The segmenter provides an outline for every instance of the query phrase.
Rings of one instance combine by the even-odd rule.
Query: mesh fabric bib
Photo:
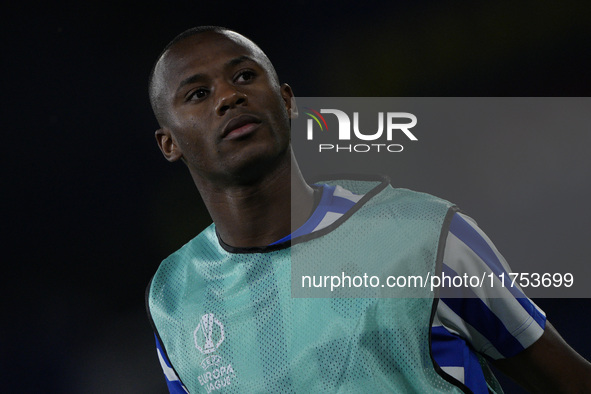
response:
[[[451,207],[450,203],[425,194],[379,186],[368,182],[338,181],[339,185],[358,194],[367,194],[355,209],[319,234],[313,233],[294,245],[244,253],[227,252],[220,244],[212,225],[163,262],[153,279],[148,297],[148,306],[154,325],[177,375],[190,392],[320,392],[358,393],[363,392],[461,392],[458,388],[442,378],[436,371],[430,356],[429,341],[433,295],[429,288],[414,287],[402,290],[409,298],[362,298],[292,298],[292,263],[334,267],[365,272],[375,275],[426,275],[435,273],[439,241]]]

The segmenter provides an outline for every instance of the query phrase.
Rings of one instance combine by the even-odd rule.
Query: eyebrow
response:
[[[181,81],[177,89],[177,94],[181,88],[189,84],[191,84],[199,81],[200,80],[205,79],[205,75],[203,74],[198,73],[191,76]]]
[[[250,61],[254,62],[254,60],[248,56],[244,55],[234,58],[227,62],[225,66],[230,67],[238,65],[246,61]]]
[[[177,93],[183,86],[194,83],[206,78],[204,74],[199,73],[192,75],[181,81],[177,89]],[[232,59],[225,63],[225,68],[237,66],[242,63],[247,61],[251,61],[256,63],[253,59],[245,55],[243,55]]]

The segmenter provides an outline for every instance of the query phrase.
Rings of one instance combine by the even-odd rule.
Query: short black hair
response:
[[[198,26],[186,30],[174,37],[164,48],[159,55],[153,65],[149,77],[149,98],[154,113],[160,125],[162,125],[162,121],[164,120],[164,116],[154,84],[154,78],[156,66],[164,53],[177,43],[187,38],[200,34],[208,32],[213,32],[220,33],[224,31],[228,31],[229,29],[219,26]]]
[[[203,33],[209,32],[213,32],[220,33],[224,31],[229,31],[230,29],[224,27],[218,26],[198,26],[186,30],[179,34],[168,43],[162,51],[160,56],[165,52],[171,47],[177,43],[187,38]]]

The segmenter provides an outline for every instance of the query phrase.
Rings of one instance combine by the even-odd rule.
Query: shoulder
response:
[[[381,175],[357,174],[347,174],[311,179],[312,183],[321,183],[336,188],[334,195],[339,197],[350,198],[355,195],[356,199],[352,199],[358,206],[367,204],[371,205],[382,204],[406,204],[410,206],[423,205],[449,208],[455,205],[451,202],[427,193],[412,190],[405,188],[394,187],[388,177]],[[361,195],[363,198],[356,198]]]
[[[368,205],[391,205],[397,208],[402,213],[419,216],[425,213],[425,210],[442,210],[446,211],[451,208],[457,210],[452,202],[428,193],[412,190],[406,188],[394,187],[390,182],[385,182],[365,193],[364,199]],[[356,191],[351,188],[351,183],[339,184],[345,189]],[[362,199],[361,203],[365,202]]]
[[[386,210],[392,213],[394,218],[400,220],[404,220],[404,223],[423,222],[431,222],[437,225],[440,230],[445,233],[449,227],[450,222],[458,208],[454,204],[446,200],[427,193],[401,188],[396,188],[389,186],[373,198],[370,204],[381,210]]]
[[[344,189],[356,194],[363,193],[363,197],[355,205],[351,212],[358,212],[355,216],[357,220],[369,220],[373,223],[384,221],[395,227],[404,228],[429,225],[436,237],[446,233],[451,219],[458,209],[453,203],[428,193],[403,188],[393,187],[388,179],[368,189],[367,182],[337,180],[335,183]]]
[[[412,190],[404,188],[397,188],[390,185],[390,186],[385,189],[386,194],[393,199],[399,200],[405,202],[417,204],[433,205],[436,206],[455,207],[454,204],[444,199],[428,193]]]
[[[214,246],[218,244],[217,237],[214,224],[212,224],[177,250],[162,261],[161,266],[173,262],[177,263],[199,254],[205,248],[209,246]]]
[[[441,288],[440,293],[441,301],[438,306],[437,314],[442,323],[450,332],[454,332],[468,340],[476,350],[494,359],[510,357],[528,347],[543,334],[545,323],[545,313],[517,287],[503,286],[499,278],[508,276],[511,270],[507,262],[487,235],[481,230],[473,219],[461,213],[455,213],[449,225],[442,262],[442,273],[450,277],[467,277],[477,283],[461,291],[462,297],[458,297],[458,292],[452,288]],[[475,280],[479,278],[485,278],[481,283]]]
[[[488,236],[477,224],[475,220],[463,213],[459,212],[455,212],[451,218],[446,241],[445,260],[451,268],[456,267],[462,271],[471,267],[487,267],[487,271],[493,272],[497,275],[504,273],[510,272],[510,268],[505,259]]]
[[[176,251],[162,261],[151,281],[149,288],[150,293],[169,286],[172,283],[177,283],[186,279],[187,268],[194,265],[197,260],[205,256],[217,253],[220,248],[215,230],[215,226],[212,224]]]

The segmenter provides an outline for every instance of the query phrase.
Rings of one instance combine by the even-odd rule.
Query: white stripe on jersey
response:
[[[443,326],[443,324],[439,319],[439,315],[437,312],[433,317],[432,327],[439,327]],[[450,327],[446,327],[447,330],[451,333],[459,336],[460,335],[458,331],[456,331]]]
[[[166,363],[160,351],[160,349],[157,349],[158,358],[159,360],[164,373],[168,381],[179,381],[179,379],[176,374],[174,370],[166,365]]]
[[[332,212],[328,211],[324,217],[321,221],[314,229],[312,232],[320,230],[328,226],[333,223],[343,215],[342,213]]]
[[[490,239],[478,226],[477,222],[472,218],[462,213],[458,212],[456,214],[468,222],[472,228],[474,230],[484,239],[496,256],[503,267],[505,271],[510,272],[512,271],[505,259]],[[519,290],[523,292],[520,287],[516,286]]]
[[[357,195],[352,193],[351,191],[344,189],[340,186],[336,186],[333,195],[335,196],[344,198],[356,203],[357,202],[364,196],[362,195]]]
[[[464,367],[446,367],[442,366],[441,369],[449,375],[453,377],[462,383],[465,383],[464,371]]]
[[[472,218],[457,211],[456,215],[458,215],[467,221],[471,226],[486,242],[492,250],[507,273],[513,272],[502,254],[498,250],[490,239],[478,226],[477,222]],[[545,312],[541,309],[530,299],[530,303],[536,308],[539,313],[545,316]],[[516,281],[515,287],[519,288],[520,291],[523,291]],[[451,233],[447,236],[452,235]]]
[[[325,196],[324,193],[327,193],[329,189],[327,188],[323,188],[323,202],[325,200],[334,202],[333,198],[336,197],[341,198],[347,200],[351,203],[349,207],[353,207],[363,196],[354,194],[350,191],[343,188],[337,185],[334,188],[332,195]],[[326,210],[325,212],[319,212],[325,215],[318,224],[311,232],[318,231],[330,225],[343,216],[344,213],[331,211],[331,206],[325,206]]]

